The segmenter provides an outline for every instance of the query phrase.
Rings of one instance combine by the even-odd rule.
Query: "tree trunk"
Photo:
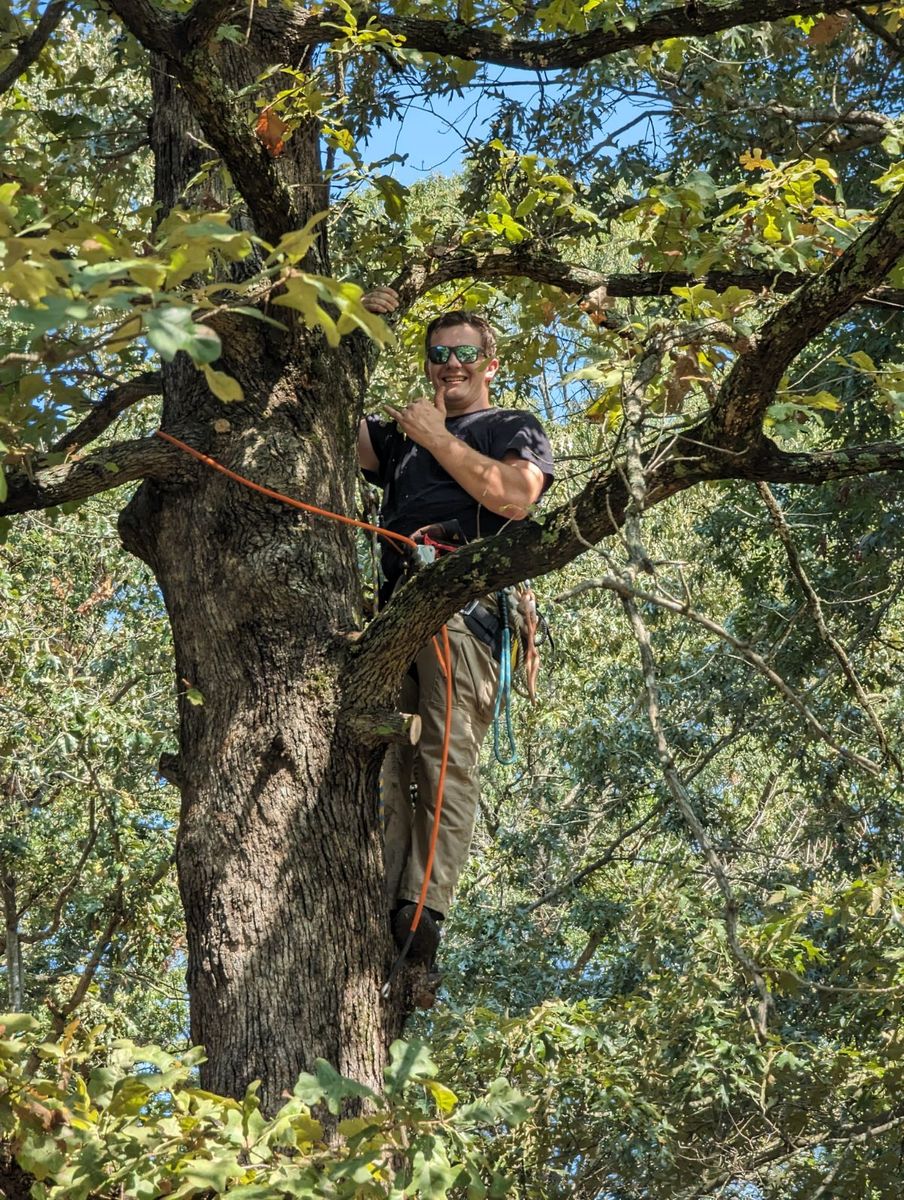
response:
[[[344,1074],[379,1087],[388,1044],[403,1020],[399,1000],[383,1005],[379,994],[392,957],[386,912],[376,786],[382,750],[349,734],[348,714],[341,713],[342,670],[361,612],[355,536],[348,528],[265,499],[207,467],[186,460],[184,471],[165,483],[145,482],[120,518],[122,542],[152,567],[163,595],[174,635],[179,712],[179,754],[165,769],[183,795],[176,859],[187,924],[192,1040],[207,1047],[203,1086],[238,1097],[253,1079],[262,1079],[261,1102],[271,1112],[301,1072],[322,1056]],[[356,434],[371,353],[363,339],[351,338],[331,351],[317,332],[295,327],[286,335],[248,319],[224,336],[223,366],[243,384],[244,402],[220,405],[184,354],[164,367],[163,426],[240,473],[287,494],[339,513],[354,512]],[[199,164],[186,135],[192,124],[183,99],[166,70],[154,73],[157,196],[165,212]],[[315,176],[316,134],[306,147],[300,130],[290,145],[309,182]]]
[[[188,483],[144,484],[120,521],[125,544],[151,564],[163,593],[174,636],[179,697],[180,747],[176,771],[183,800],[176,856],[188,930],[192,1039],[207,1047],[206,1088],[238,1095],[253,1078],[264,1080],[263,1099],[269,1108],[318,1055],[361,1081],[379,1083],[385,1040],[379,992],[388,966],[381,837],[377,808],[378,751],[355,742],[340,725],[341,676],[352,632],[361,627],[355,537],[344,527],[296,513],[200,466]],[[257,424],[244,417],[212,452],[236,470],[337,513],[353,511],[353,420],[332,423],[329,408],[298,400],[291,371],[269,388],[270,421]],[[196,415],[211,405],[187,367],[168,371],[171,386],[193,391],[195,443],[211,446]],[[340,355],[322,358],[332,373],[320,386],[355,402],[339,369]],[[246,396],[255,363],[247,356]]]

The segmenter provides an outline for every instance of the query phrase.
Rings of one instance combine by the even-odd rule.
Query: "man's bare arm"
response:
[[[414,441],[425,448],[446,471],[475,501],[499,515],[516,520],[524,518],[543,492],[545,476],[538,466],[521,458],[516,451],[509,451],[501,461],[485,456],[448,431],[445,424],[445,411],[439,391],[435,400],[420,399],[402,409],[387,408],[403,432]]]
[[[366,420],[362,419],[359,425],[357,447],[359,465],[361,469],[376,472],[379,468],[379,462],[372,441]]]

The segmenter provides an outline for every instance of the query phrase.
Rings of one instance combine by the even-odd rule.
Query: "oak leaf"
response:
[[[815,47],[823,46],[831,44],[846,26],[850,19],[850,15],[846,13],[837,13],[822,17],[815,23],[807,37],[808,44]]]
[[[290,126],[277,114],[270,107],[262,109],[256,125],[256,135],[271,157],[278,157],[284,151],[284,136]]]

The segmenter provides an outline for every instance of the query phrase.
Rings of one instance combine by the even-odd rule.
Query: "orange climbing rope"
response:
[[[451,730],[453,679],[451,665],[451,649],[447,626],[443,625],[441,632],[443,644],[441,648],[435,635],[432,640],[446,683],[446,704],[444,734],[435,802],[435,808],[424,878],[406,943],[395,961],[383,990],[386,994],[394,976],[405,958],[421,919],[431,878],[442,810]],[[172,435],[158,429],[156,435],[192,457],[236,482],[260,494],[302,511],[377,534],[417,549],[419,544],[408,536],[318,507],[293,498],[248,479]]]

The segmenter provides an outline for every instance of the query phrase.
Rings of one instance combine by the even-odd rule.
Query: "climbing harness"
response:
[[[451,649],[446,625],[441,630],[442,648],[436,637],[432,639],[446,683],[446,705],[444,735],[436,793],[434,817],[423,883],[405,944],[393,963],[386,981],[381,990],[382,998],[388,997],[393,980],[408,954],[423,913],[432,872],[443,804],[451,728],[453,683]],[[199,461],[251,490],[299,510],[371,532],[407,545],[425,562],[431,562],[436,554],[435,547],[420,545],[413,539],[401,534],[300,501],[257,483],[235,472],[177,438],[158,429],[157,436]]]

